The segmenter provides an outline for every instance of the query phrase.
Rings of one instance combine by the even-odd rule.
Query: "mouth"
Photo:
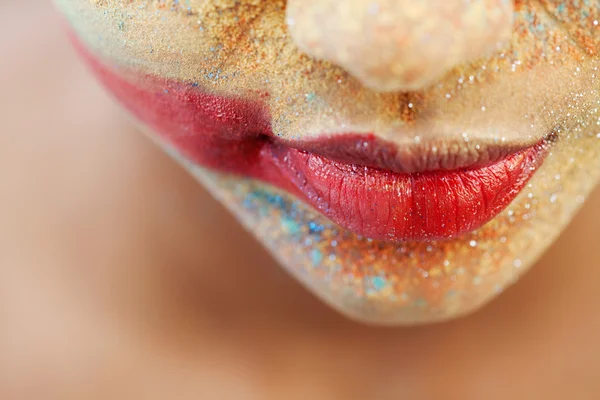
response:
[[[395,242],[449,239],[481,227],[507,207],[520,192],[543,161],[554,138],[551,134],[536,143],[525,145],[506,145],[502,143],[466,142],[462,137],[456,142],[415,140],[402,146],[378,139],[374,134],[337,134],[306,141],[286,140],[273,135],[268,114],[260,103],[213,95],[202,91],[193,82],[185,83],[152,76],[132,74],[107,67],[75,40],[76,47],[99,78],[131,113],[174,146],[194,163],[218,171],[260,180],[293,194],[342,227],[364,237]],[[258,98],[269,94],[259,93]]]

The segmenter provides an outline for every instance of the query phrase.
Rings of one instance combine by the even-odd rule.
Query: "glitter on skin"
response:
[[[596,137],[600,123],[598,71],[598,31],[593,21],[598,19],[598,9],[583,1],[578,9],[571,2],[545,1],[543,10],[538,2],[516,2],[513,42],[506,50],[487,60],[480,60],[453,70],[437,85],[420,93],[382,94],[368,90],[342,70],[327,63],[311,60],[297,51],[285,31],[283,2],[279,1],[192,0],[185,7],[168,1],[160,2],[101,0],[57,0],[72,24],[93,51],[124,74],[129,69],[177,79],[207,91],[222,94],[236,94],[265,101],[271,113],[273,130],[284,137],[348,131],[372,132],[400,143],[418,129],[421,143],[431,139],[430,126],[448,127],[448,131],[438,133],[441,137],[466,133],[468,137],[495,137],[510,140],[531,136],[559,127],[559,138],[546,161],[527,187],[503,213],[479,230],[449,241],[424,243],[384,243],[363,238],[341,229],[292,196],[259,182],[210,172],[192,164],[170,148],[170,153],[183,164],[256,235],[287,270],[330,304],[349,316],[365,321],[390,324],[427,322],[449,318],[478,308],[523,274],[564,228],[600,176],[600,142]],[[568,22],[566,31],[558,28],[556,21]],[[385,277],[385,285],[378,291],[380,277]],[[507,103],[506,91],[516,93]],[[536,204],[527,196],[533,193]]]
[[[565,80],[565,71],[575,57],[581,57],[579,47],[564,41],[564,35],[551,27],[553,22],[544,10],[519,8],[516,12],[515,30],[518,34],[502,56],[480,61],[453,70],[444,81],[425,91],[399,95],[395,93],[382,94],[366,89],[344,71],[325,62],[315,61],[300,53],[286,31],[283,1],[219,1],[191,0],[189,9],[163,2],[154,2],[103,0],[93,7],[88,0],[56,0],[64,8],[73,26],[93,49],[109,60],[118,60],[120,65],[156,75],[194,83],[209,93],[256,98],[266,102],[271,115],[273,131],[282,137],[293,138],[300,132],[304,136],[318,136],[343,132],[372,133],[401,145],[417,134],[423,141],[468,132],[471,138],[489,138],[494,131],[502,130],[500,135],[512,141],[523,140],[525,127],[533,138],[541,139],[555,124],[568,123],[562,115],[550,114],[538,119],[532,128],[521,121],[522,114],[540,115],[545,104],[560,102],[569,91],[577,91],[587,87],[580,80],[581,86],[547,85]],[[486,114],[480,113],[481,101],[479,89],[483,84],[486,96]],[[456,85],[461,76],[470,78],[468,84]],[[559,55],[553,50],[559,43],[565,48]],[[526,72],[535,65],[543,69],[532,74]],[[505,102],[507,90],[514,93],[510,102]],[[117,26],[119,21],[125,21],[126,29],[120,30]],[[529,86],[529,95],[515,88]],[[314,94],[314,101],[306,101],[306,93]],[[534,28],[541,25],[549,27],[542,32]],[[564,68],[547,69],[548,65],[559,66],[564,64]],[[456,119],[465,114],[473,114],[470,118]],[[213,75],[220,69],[219,80]],[[502,73],[514,70],[515,74]]]
[[[600,175],[600,149],[596,146],[593,152],[581,154],[581,163],[575,163],[565,172],[570,178],[561,184],[541,170],[534,176],[532,186],[542,188],[541,192],[548,193],[559,190],[570,198],[560,204],[552,203],[549,195],[536,204],[537,219],[526,218],[527,193],[522,192],[513,204],[512,222],[508,222],[508,210],[483,228],[458,239],[430,244],[426,243],[412,243],[396,244],[372,241],[342,230],[294,197],[256,181],[215,174],[192,164],[172,149],[168,152],[186,167],[221,201],[239,218],[248,230],[259,237],[276,258],[295,276],[329,304],[350,317],[374,323],[399,324],[424,322],[445,319],[471,311],[500,293],[497,287],[505,287],[516,280],[539,255],[539,251],[553,241],[581,204],[575,200],[580,193],[588,193]],[[300,232],[292,235],[280,228],[289,219],[297,220]],[[374,276],[386,276],[385,290],[375,290]],[[555,168],[560,166],[561,158],[555,153],[548,162]],[[571,144],[579,144],[576,139],[570,139],[564,150],[572,152]],[[310,228],[316,224],[322,225],[324,229],[317,231]],[[476,241],[476,248],[469,245],[470,241]],[[314,254],[323,255],[315,259]],[[265,209],[269,217],[264,217]]]
[[[501,0],[446,0],[442,2],[435,0],[416,1],[412,0],[346,0],[288,0],[286,18],[290,32],[302,50],[315,57],[336,63],[360,78],[363,84],[380,91],[416,90],[434,82],[452,67],[497,50],[501,43],[510,40],[513,10],[512,2]]]

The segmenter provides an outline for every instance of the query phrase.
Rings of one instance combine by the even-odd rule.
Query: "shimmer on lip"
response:
[[[194,162],[212,169],[259,179],[294,194],[344,228],[369,238],[394,241],[418,241],[450,238],[478,228],[498,214],[515,198],[542,161],[546,152],[546,139],[524,150],[489,148],[483,157],[472,159],[456,157],[450,163],[423,161],[423,157],[407,157],[400,154],[395,146],[378,141],[374,136],[348,135],[304,143],[286,142],[273,138],[267,113],[256,103],[206,94],[192,84],[186,84],[152,76],[135,76],[130,80],[124,78],[98,60],[77,42],[78,48],[99,78],[134,115],[178,148],[183,154]],[[425,160],[440,160],[434,156]]]

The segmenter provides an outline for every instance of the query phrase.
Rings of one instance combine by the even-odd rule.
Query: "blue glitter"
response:
[[[383,277],[379,276],[376,276],[372,278],[372,283],[375,290],[379,291],[383,289],[387,284],[387,280]]]
[[[322,225],[311,221],[308,225],[310,234],[311,233],[319,233],[321,232],[326,228]]]
[[[293,235],[297,234],[301,231],[298,223],[292,219],[291,218],[283,217],[282,219],[282,223],[283,227],[287,230],[287,232]]]
[[[320,264],[323,259],[323,255],[320,250],[316,249],[313,249],[311,252],[311,260],[313,264],[315,266]]]
[[[282,210],[286,210],[288,207],[286,203],[283,199],[282,196],[263,192],[268,203]]]

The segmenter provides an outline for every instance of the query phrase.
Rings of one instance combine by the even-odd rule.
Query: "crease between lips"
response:
[[[497,147],[492,151],[486,150],[481,154],[489,154],[481,166],[455,154],[449,169],[427,170],[435,159],[430,153],[416,162],[414,158],[398,156],[397,148],[372,136],[347,135],[342,139],[326,139],[316,142],[298,142],[299,149],[288,146],[285,141],[272,137],[268,116],[260,104],[239,99],[220,97],[203,92],[189,84],[152,76],[123,71],[105,65],[76,41],[76,46],[97,76],[132,114],[175,147],[188,159],[207,168],[257,179],[276,186],[298,197],[345,229],[370,238],[393,241],[418,241],[450,238],[478,228],[495,216],[513,200],[536,170],[546,153],[547,141],[543,140],[534,146],[511,153],[512,149]],[[381,169],[386,163],[405,172]],[[425,144],[418,149],[428,149]],[[491,155],[498,158],[493,162]]]
[[[304,141],[298,140],[292,141],[270,136],[271,140],[282,145],[310,153],[314,153],[334,161],[347,164],[350,169],[359,166],[366,166],[397,173],[411,173],[481,167],[489,165],[501,160],[512,154],[531,147],[537,143],[526,144],[505,142],[501,144],[488,142],[480,140],[469,140],[459,136],[459,139],[430,139],[408,144],[398,144],[381,139],[373,134],[338,134],[319,137]]]

